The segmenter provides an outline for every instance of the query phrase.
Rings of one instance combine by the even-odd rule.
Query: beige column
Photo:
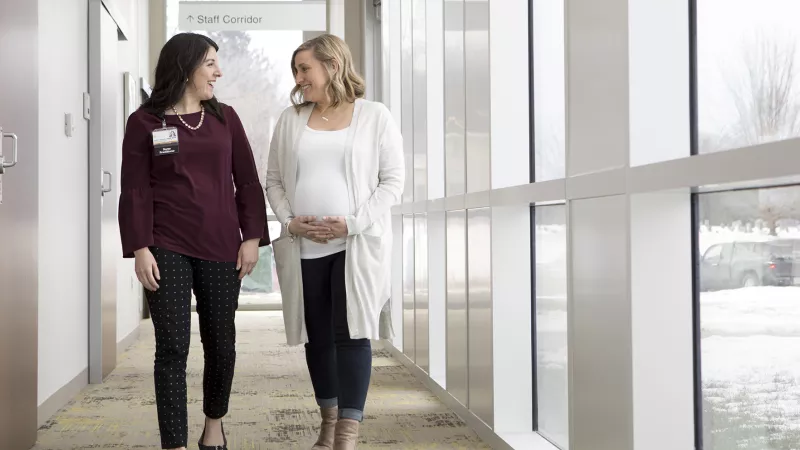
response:
[[[303,40],[304,42],[324,34],[324,32],[322,31],[303,31]]]
[[[364,27],[365,1],[373,1],[371,0],[327,0],[327,28],[329,33],[343,38],[350,48],[353,55],[355,68],[359,73],[363,73],[365,43],[364,42]]]
[[[326,11],[327,23],[327,29],[328,33],[333,34],[342,38],[345,38],[345,4],[346,0],[327,0],[327,7]]]
[[[150,69],[148,75],[148,82],[153,84],[155,77],[154,75],[160,51],[163,46],[166,42],[166,4],[165,0],[149,0],[149,55]]]

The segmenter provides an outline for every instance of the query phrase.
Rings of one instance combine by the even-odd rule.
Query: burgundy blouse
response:
[[[121,188],[118,216],[124,258],[131,258],[138,249],[154,246],[192,257],[210,261],[236,262],[242,240],[260,239],[260,246],[269,245],[265,197],[258,176],[252,151],[240,119],[232,107],[223,104],[224,124],[206,110],[203,126],[195,131],[185,127],[176,115],[164,115],[168,127],[178,127],[179,153],[160,156],[154,154],[152,131],[162,127],[161,118],[140,109],[129,117],[122,147]],[[200,112],[181,116],[189,125],[196,126],[200,119]]]

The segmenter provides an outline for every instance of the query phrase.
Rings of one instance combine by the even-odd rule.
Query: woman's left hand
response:
[[[343,238],[348,236],[348,230],[346,222],[344,217],[324,217],[323,220],[325,224],[329,227],[334,238]]]
[[[251,239],[242,243],[239,250],[238,258],[236,267],[239,271],[239,279],[241,280],[247,275],[251,274],[259,259],[259,239]]]

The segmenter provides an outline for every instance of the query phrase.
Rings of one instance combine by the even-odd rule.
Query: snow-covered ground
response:
[[[712,450],[740,449],[745,450],[800,450],[800,287],[753,287],[701,293],[700,304],[702,376],[704,407],[705,448]],[[747,230],[747,227],[703,227],[700,231],[699,248],[701,255],[710,245],[741,240],[757,240],[772,239],[765,228]],[[800,232],[797,228],[777,229],[778,237],[800,238]]]
[[[707,432],[705,449],[713,450],[743,449],[748,450],[800,450],[800,287],[754,287],[702,293],[700,297],[702,378],[704,403],[704,428]]]
[[[800,450],[800,287],[754,287],[701,293],[701,362],[704,405],[704,447],[708,450]],[[539,389],[544,390],[552,427],[560,431],[565,425],[566,416],[556,405],[567,400],[565,388],[567,376],[566,317],[566,227],[557,225],[537,226],[537,332],[539,336],[537,362],[540,372],[550,374]],[[711,245],[739,240],[770,240],[768,229],[748,230],[744,227],[702,227],[698,242],[701,255]],[[800,237],[799,229],[778,229],[778,237]]]

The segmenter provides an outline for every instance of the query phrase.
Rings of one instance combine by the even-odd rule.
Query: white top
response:
[[[380,339],[393,337],[391,317],[392,305],[390,300],[393,244],[391,208],[400,203],[405,181],[405,166],[402,135],[392,115],[386,107],[380,103],[359,99],[355,103],[352,120],[345,145],[345,169],[352,213],[346,217],[348,231],[345,270],[347,321],[351,339]],[[281,224],[295,214],[298,146],[314,106],[309,104],[298,111],[293,107],[286,108],[277,122],[270,145],[266,182],[267,195],[270,205]],[[301,263],[298,250],[296,259],[276,259],[278,272],[297,279],[294,286],[287,286],[282,306],[287,344],[298,345],[307,342],[302,294],[302,278],[290,273],[298,270]],[[276,243],[283,239],[285,243],[295,241],[284,226]]]
[[[298,144],[296,185],[294,211],[295,216],[315,216],[321,221],[326,216],[347,216],[353,213],[350,207],[349,194],[345,169],[345,147],[348,130],[326,131],[315,130],[306,126]],[[301,259],[320,258],[346,250],[346,238],[336,238],[323,245],[308,239],[301,239]]]

